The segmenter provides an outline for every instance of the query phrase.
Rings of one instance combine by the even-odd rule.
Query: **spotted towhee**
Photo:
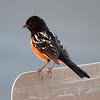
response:
[[[54,63],[52,67],[48,69],[51,70],[54,66],[56,64],[62,63],[65,64],[71,69],[78,75],[82,78],[86,77],[89,78],[91,77],[86,73],[86,72],[81,69],[76,65],[74,64],[70,58],[68,53],[61,43],[58,39],[58,37],[54,34],[51,33],[53,32],[50,32],[45,22],[44,21],[44,20],[37,16],[33,16],[31,17],[27,20],[25,25],[22,27],[25,27],[29,29],[31,33],[31,45],[32,49],[37,56],[41,59],[45,61],[47,61],[47,62],[40,70],[41,72],[43,68],[51,61],[55,62]]]

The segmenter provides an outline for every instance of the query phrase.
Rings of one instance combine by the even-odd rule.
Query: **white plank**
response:
[[[41,81],[41,77],[40,77],[38,72],[26,72],[18,76],[18,77],[15,81],[12,87],[11,95],[11,99],[14,100],[95,100],[100,100],[97,98],[100,98],[100,63],[94,63],[96,64],[92,64],[80,65],[80,67],[84,70],[89,74],[90,74],[91,78],[90,79],[86,78],[82,79],[79,77],[72,71],[68,68],[67,67],[55,69],[52,70],[52,75],[51,79],[50,76],[48,74],[48,70],[44,70],[42,73],[43,78]]]

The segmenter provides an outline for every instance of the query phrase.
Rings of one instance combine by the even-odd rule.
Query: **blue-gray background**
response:
[[[64,45],[69,53],[73,61],[77,64],[83,64],[99,62],[100,58],[100,0],[0,0],[0,100],[10,100],[10,93],[12,85],[16,77],[20,74],[24,72],[31,71],[41,68],[46,62],[42,62],[32,51],[30,46],[30,42],[31,36],[30,38],[30,33],[27,29],[23,29],[22,27],[30,16],[37,15],[39,16],[45,20],[50,30],[57,35]],[[60,65],[58,66],[54,66],[57,67],[61,67],[65,65]],[[52,63],[46,67],[46,68],[50,67]]]

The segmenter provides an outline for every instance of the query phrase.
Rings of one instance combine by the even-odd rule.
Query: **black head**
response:
[[[24,27],[28,28],[31,32],[31,33],[43,31],[48,30],[48,28],[45,22],[44,23],[44,19],[43,21],[40,17],[36,16],[33,16],[29,18],[26,22],[26,24],[22,27]]]

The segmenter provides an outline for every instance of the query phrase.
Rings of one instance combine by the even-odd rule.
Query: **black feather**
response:
[[[62,61],[71,69],[78,75],[82,78],[86,77],[89,78],[91,77],[84,71],[76,65],[70,60],[66,57],[62,56],[64,57],[60,56],[59,59]]]

